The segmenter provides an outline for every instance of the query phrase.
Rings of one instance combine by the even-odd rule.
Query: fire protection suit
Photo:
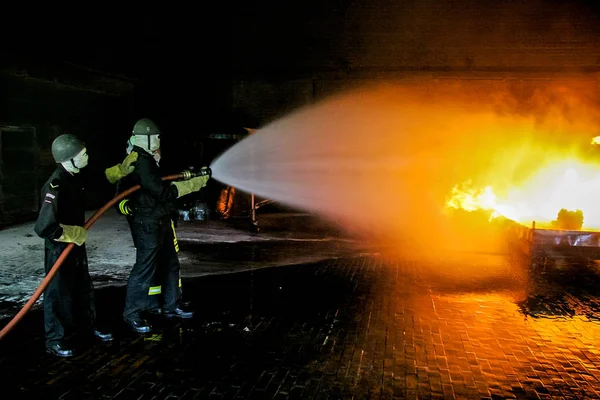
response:
[[[131,195],[130,204],[133,215],[132,222],[132,234],[136,250],[136,262],[130,274],[127,287],[126,303],[123,315],[125,320],[129,322],[140,321],[141,313],[149,307],[148,296],[151,287],[156,284],[155,275],[160,282],[163,300],[163,314],[168,315],[179,309],[178,304],[180,292],[179,287],[179,272],[180,268],[175,243],[174,231],[171,218],[171,203],[177,198],[192,191],[197,191],[206,184],[207,177],[198,177],[184,183],[195,185],[193,189],[187,193],[182,191],[176,184],[170,184],[161,180],[160,170],[153,156],[140,147],[136,146],[132,149],[139,154],[135,170],[130,176],[132,185],[140,185],[141,189]]]
[[[154,122],[145,117],[136,122],[132,131],[134,144],[132,151],[139,154],[134,173],[130,175],[132,185],[140,185],[140,189],[131,195],[130,205],[133,213],[132,234],[136,250],[136,261],[128,279],[125,308],[123,314],[125,322],[138,333],[145,333],[151,330],[141,318],[141,313],[150,306],[148,292],[156,281],[160,282],[163,300],[162,314],[168,318],[190,318],[193,313],[180,309],[179,304],[179,262],[174,242],[174,231],[171,218],[171,204],[177,198],[199,190],[206,185],[209,176],[197,177],[185,181],[168,183],[162,181],[159,167],[155,158],[160,153],[160,131]]]
[[[48,347],[61,342],[65,336],[65,329],[68,332],[78,326],[86,328],[91,327],[95,320],[94,291],[88,268],[86,248],[83,244],[74,247],[44,292],[44,323],[46,335],[46,343]],[[55,171],[44,185],[41,194],[43,199],[40,212],[35,227],[35,232],[45,240],[45,272],[48,273],[69,243],[55,241],[63,235],[63,229],[60,224],[75,226],[83,226],[85,222],[84,191],[80,174],[71,175],[60,164]]]
[[[45,240],[45,273],[49,272],[70,242],[76,244],[55,275],[44,292],[43,304],[44,308],[44,321],[47,350],[58,344],[53,353],[66,357],[69,351],[59,347],[65,336],[73,330],[78,331],[93,330],[96,316],[93,285],[89,274],[86,248],[84,243],[88,235],[83,227],[85,220],[84,185],[79,169],[87,166],[87,153],[85,153],[85,165],[78,164],[77,169],[73,152],[84,151],[86,146],[72,135],[61,135],[53,143],[53,154],[58,167],[42,187],[40,212],[34,228],[37,235]],[[104,176],[88,180],[100,184],[105,184],[109,173],[107,169]],[[95,335],[101,338],[108,336],[95,331]]]
[[[158,264],[156,272],[147,294],[149,296],[146,311],[156,315],[162,313],[161,296],[162,292],[161,277],[163,276],[162,265]],[[124,215],[129,225],[133,241],[135,243],[133,219],[133,211],[131,207],[131,201],[130,197],[126,197],[115,206],[120,214]],[[117,182],[117,186],[116,195],[134,186],[130,175]],[[171,219],[171,227],[173,231],[173,242],[176,252],[179,252],[179,248],[174,223]],[[178,268],[178,293],[177,297],[181,299],[181,283],[180,272]],[[127,153],[129,154],[133,149],[132,139],[128,140]],[[158,166],[159,165],[160,157],[155,155],[154,158]]]

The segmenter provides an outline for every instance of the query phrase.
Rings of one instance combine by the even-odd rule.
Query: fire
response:
[[[468,211],[483,210],[490,211],[492,219],[502,216],[522,224],[529,225],[535,220],[538,227],[551,227],[561,210],[582,211],[584,218],[583,229],[600,229],[600,166],[586,163],[575,159],[552,163],[541,168],[528,179],[517,186],[512,186],[505,188],[497,188],[493,185],[488,185],[481,187],[474,186],[471,179],[454,187],[446,204],[447,208],[460,209]]]
[[[452,196],[446,206],[457,209],[462,209],[466,211],[486,210],[491,211],[491,220],[501,215],[510,219],[517,220],[516,214],[511,217],[511,210],[498,203],[497,197],[494,193],[492,186],[486,186],[481,189],[475,189],[472,185],[472,180],[468,181],[460,185],[455,186],[452,191]]]

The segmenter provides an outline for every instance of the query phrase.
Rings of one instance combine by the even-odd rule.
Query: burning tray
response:
[[[551,259],[569,259],[569,261],[587,262],[588,263],[594,260],[600,260],[600,231],[566,230],[536,228],[534,221],[531,228],[521,225],[514,224],[510,229],[512,238],[517,240],[517,247],[529,256],[533,265],[541,264],[544,265]]]

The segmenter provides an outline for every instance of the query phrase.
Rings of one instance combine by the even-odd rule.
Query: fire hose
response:
[[[39,298],[51,281],[58,270],[74,247],[75,243],[69,243],[39,286],[30,299],[5,327],[0,332],[0,340],[4,338],[16,325],[25,315]],[[92,225],[98,220],[100,216],[116,203],[140,189],[141,185],[136,185],[120,193],[95,212],[85,223],[84,229],[89,230]],[[199,176],[212,175],[211,168],[204,168],[199,171],[185,171],[181,173],[162,177],[162,181],[187,180]]]

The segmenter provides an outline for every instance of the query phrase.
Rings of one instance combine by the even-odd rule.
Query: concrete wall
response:
[[[292,79],[281,81],[255,80],[242,80],[234,82],[231,89],[232,95],[232,109],[234,114],[240,115],[248,121],[254,121],[258,125],[263,125],[276,119],[297,108],[307,104],[311,104],[315,97],[315,89],[312,79]]]
[[[538,115],[553,108],[569,112],[569,108],[579,107],[578,112],[588,111],[589,118],[600,122],[600,74],[593,72],[489,71],[485,72],[459,71],[446,72],[392,71],[379,70],[370,72],[323,74],[302,79],[292,78],[288,81],[261,79],[237,81],[232,85],[232,109],[235,114],[258,120],[256,126],[262,126],[299,108],[354,89],[388,83],[411,86],[423,91],[449,93],[454,90],[457,96],[474,96],[480,96],[485,101],[493,102],[499,111],[524,115],[528,113]]]

